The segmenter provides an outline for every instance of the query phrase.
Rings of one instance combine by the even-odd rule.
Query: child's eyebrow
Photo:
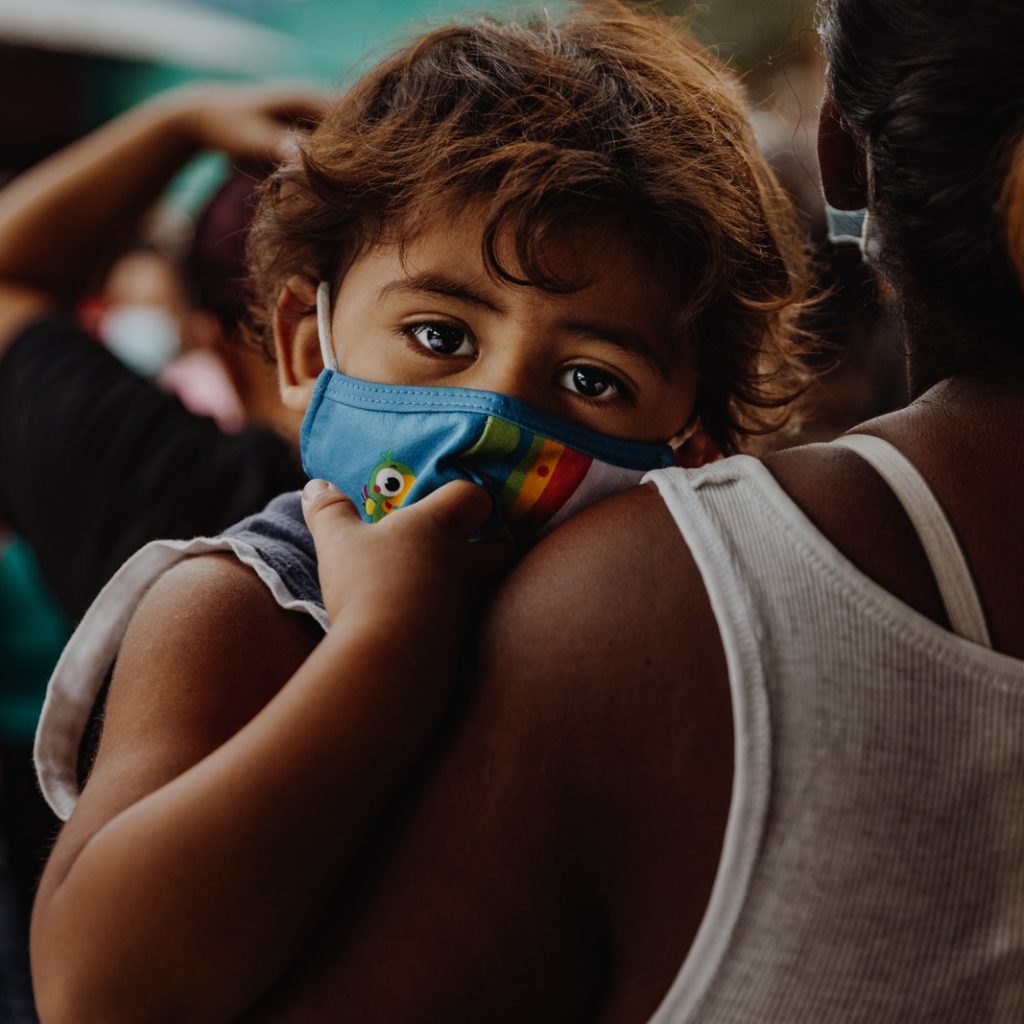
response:
[[[592,337],[638,356],[645,360],[656,372],[666,380],[671,378],[671,367],[657,347],[645,340],[642,336],[627,330],[623,330],[603,324],[579,321],[565,321],[561,325],[566,331]]]
[[[406,292],[423,292],[451,298],[484,308],[497,314],[504,314],[505,310],[493,300],[481,294],[470,285],[436,273],[422,273],[390,282],[381,288],[378,298],[382,299],[391,294]]]

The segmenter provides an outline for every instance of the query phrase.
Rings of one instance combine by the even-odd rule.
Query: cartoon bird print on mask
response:
[[[365,511],[371,522],[378,522],[388,513],[401,506],[415,482],[416,478],[411,468],[403,463],[394,460],[392,453],[388,452],[373,469],[370,474],[368,483],[363,486],[362,494]]]

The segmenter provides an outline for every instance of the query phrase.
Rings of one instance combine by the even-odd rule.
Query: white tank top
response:
[[[882,441],[848,443],[875,464],[907,505],[935,568],[956,633],[945,630],[892,596],[855,567],[820,533],[757,460],[738,456],[696,471],[664,470],[650,474],[699,565],[721,634],[732,690],[736,753],[732,801],[718,873],[699,934],[652,1024],[909,1024],[922,1021],[967,1023],[1024,1021],[1024,663],[990,650],[981,608],[952,531],[923,480],[898,452],[878,455]]]

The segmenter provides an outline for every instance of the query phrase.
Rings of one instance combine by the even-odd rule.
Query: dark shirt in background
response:
[[[133,374],[69,318],[53,316],[32,323],[14,340],[0,362],[0,517],[28,542],[55,599],[71,623],[77,622],[109,577],[137,549],[154,538],[182,538],[216,533],[263,507],[274,495],[303,486],[304,478],[290,444],[269,429],[251,427],[237,435],[224,435],[210,419],[194,416],[175,398]]]

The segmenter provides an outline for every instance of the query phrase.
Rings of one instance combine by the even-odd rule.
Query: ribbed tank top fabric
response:
[[[1024,664],[949,633],[890,595],[851,564],[808,520],[758,461],[741,455],[699,470],[659,470],[645,478],[656,484],[703,576],[727,656],[736,738],[733,796],[718,875],[698,936],[653,1021],[657,1024],[764,1024],[768,1022],[1006,1022],[1024,1020]]]

